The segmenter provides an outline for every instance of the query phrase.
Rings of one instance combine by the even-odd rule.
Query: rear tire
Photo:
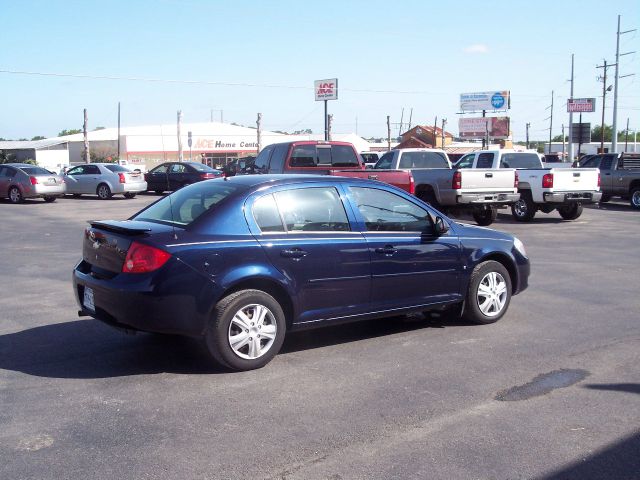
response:
[[[50,203],[55,202],[57,198],[56,196],[44,196],[43,198],[45,202]]]
[[[124,197],[128,199],[132,199],[135,198],[136,194],[137,193],[130,192],[126,192],[128,193],[124,193]]]
[[[612,196],[603,194],[600,200],[600,203],[606,203],[610,201],[611,197]]]
[[[483,210],[479,208],[474,209],[472,215],[477,224],[481,226],[487,226],[492,224],[496,220],[497,216],[497,208],[491,206]]]
[[[107,200],[111,198],[112,194],[110,189],[109,186],[103,183],[103,184],[98,185],[96,193],[101,200]]]
[[[537,208],[532,199],[530,191],[526,190],[521,192],[520,199],[513,204],[511,208],[512,210],[512,215],[515,220],[522,222],[529,222],[534,218]]]
[[[506,312],[509,306],[512,292],[512,286],[510,276],[507,270],[501,263],[490,260],[476,266],[471,276],[464,309],[463,318],[468,321],[477,324],[489,324],[497,322]]]
[[[280,305],[271,295],[259,290],[248,289],[233,293],[224,298],[217,304],[205,334],[205,340],[209,351],[216,361],[220,364],[236,371],[243,371],[261,368],[274,358],[280,349],[284,340],[286,329],[286,323],[284,313]]]
[[[565,220],[574,220],[580,217],[583,211],[583,207],[581,203],[573,203],[568,205],[560,207],[557,209],[561,217]]]
[[[640,210],[640,187],[636,187],[631,190],[630,195],[630,199],[629,199],[631,207],[637,210]]]
[[[157,195],[161,195],[165,192],[162,190],[155,190],[155,192]]]
[[[9,189],[8,194],[9,200],[14,204],[24,203],[24,198],[19,188],[15,186],[14,186]]]

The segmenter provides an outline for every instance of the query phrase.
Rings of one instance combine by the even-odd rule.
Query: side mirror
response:
[[[434,225],[435,234],[439,236],[443,235],[444,234],[449,231],[449,225],[444,221],[442,217],[438,216],[435,220]]]

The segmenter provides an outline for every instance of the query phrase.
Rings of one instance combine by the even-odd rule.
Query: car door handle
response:
[[[294,248],[292,249],[285,249],[280,252],[282,257],[298,259],[306,256],[308,252],[305,251],[299,248]]]
[[[383,247],[379,247],[375,249],[375,252],[378,253],[388,255],[392,255],[397,252],[397,248],[396,250],[392,245],[386,245]]]
[[[368,179],[375,180],[376,180],[378,179],[378,175],[375,175],[371,174],[373,175],[368,175]]]
[[[488,178],[492,178],[493,176],[493,174],[491,173],[485,173],[485,177]]]

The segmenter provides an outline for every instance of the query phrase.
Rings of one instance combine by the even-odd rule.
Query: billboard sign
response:
[[[486,110],[506,110],[510,109],[510,91],[492,91],[488,92],[464,93],[460,95],[460,108],[462,112],[476,112]]]
[[[596,98],[576,98],[572,99],[567,99],[567,113],[590,113],[595,111],[595,106]]]
[[[338,78],[331,79],[317,80],[314,82],[315,100],[317,101],[332,100],[338,100]]]
[[[472,139],[481,139],[487,137],[487,128],[489,137],[495,139],[505,139],[509,137],[510,117],[478,117],[476,118],[459,118],[459,133],[461,138]]]

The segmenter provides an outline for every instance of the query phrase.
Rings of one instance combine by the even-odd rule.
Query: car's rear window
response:
[[[35,167],[20,167],[20,169],[24,172],[29,175],[51,175],[54,173],[43,168],[34,166]]]
[[[112,172],[116,173],[119,172],[129,172],[130,174],[130,170],[125,168],[124,167],[117,164],[114,164],[110,165],[105,165],[106,168]]]
[[[226,182],[211,181],[197,183],[179,190],[157,202],[133,217],[135,220],[155,222],[183,227],[188,226],[207,210],[211,209],[241,188],[244,187]]]
[[[403,152],[401,156],[398,168],[450,168],[447,160],[443,154],[436,152]]]
[[[195,169],[200,172],[209,173],[214,173],[219,172],[221,171],[212,168],[205,164],[193,163],[189,163],[189,165]]]
[[[501,156],[500,167],[503,168],[507,168],[538,169],[542,168],[540,159],[536,153],[506,153]]]

